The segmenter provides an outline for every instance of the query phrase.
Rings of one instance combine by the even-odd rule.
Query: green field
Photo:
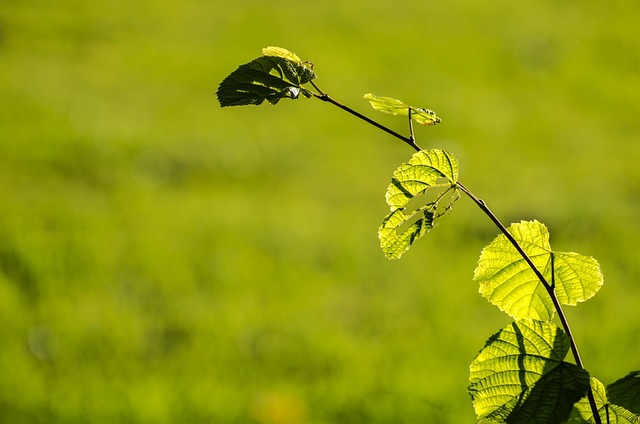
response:
[[[460,181],[485,200],[505,223],[535,218],[549,226],[553,248],[595,256],[604,270],[605,285],[595,299],[567,311],[585,366],[606,385],[640,366],[640,253],[640,1],[404,1],[400,2],[342,1],[157,1],[3,0],[0,6],[0,423],[217,423],[291,424],[368,423],[471,423],[476,420],[466,388],[469,364],[488,338],[511,320],[479,295],[472,276],[480,251],[498,232],[468,198],[462,198],[434,230],[399,261],[387,261],[378,246],[377,228],[388,210],[383,196],[393,170],[413,154],[409,147],[316,99],[283,100],[276,106],[219,108],[214,94],[220,81],[239,65],[259,56],[262,46],[282,46],[315,63],[319,86],[337,99],[404,133],[405,120],[372,111],[361,95],[371,92],[435,110],[444,120],[439,126],[415,129],[420,146],[446,148],[460,159]]]

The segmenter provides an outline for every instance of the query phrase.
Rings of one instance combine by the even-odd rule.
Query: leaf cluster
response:
[[[570,418],[572,423],[640,423],[640,385],[639,372],[635,372],[611,385],[607,390],[609,398],[584,368],[568,361],[566,357],[574,342],[570,336],[552,321],[563,305],[574,305],[592,298],[603,285],[603,275],[598,263],[594,258],[571,252],[555,252],[550,246],[548,229],[540,222],[534,220],[517,222],[506,229],[509,236],[500,234],[482,250],[474,275],[481,295],[516,320],[491,337],[471,364],[468,389],[479,421],[490,423],[566,423]],[[382,249],[388,258],[397,259],[411,247],[414,242],[434,228],[436,220],[450,210],[462,186],[458,180],[458,163],[451,153],[437,149],[416,152],[409,162],[398,167],[393,175],[385,197],[391,211],[384,219],[379,231]],[[409,201],[430,194],[436,198],[408,212],[405,207]],[[588,398],[590,389],[597,394],[594,401],[602,419],[596,421]],[[408,228],[400,231],[400,226],[413,219]],[[619,386],[627,389],[625,397],[620,396]],[[610,396],[611,386],[616,396]]]
[[[603,275],[598,263],[594,258],[571,252],[556,252],[551,249],[548,229],[540,222],[533,220],[513,224],[482,250],[474,275],[481,295],[516,320],[490,338],[471,365],[468,389],[479,421],[501,423],[564,423],[571,417],[572,422],[639,422],[640,412],[635,402],[609,403],[602,389],[594,403],[589,374],[582,366],[565,361],[571,348],[577,353],[572,337],[552,321],[557,313],[562,313],[561,305],[574,305],[592,298],[603,285]],[[391,211],[384,219],[378,233],[383,251],[389,259],[398,259],[420,238],[434,228],[437,219],[450,211],[461,190],[469,193],[458,180],[458,164],[453,154],[439,149],[419,150],[408,162],[395,169],[385,197]],[[429,125],[442,121],[429,110],[413,108],[398,100],[369,95],[364,95],[378,111],[412,117],[412,111]],[[406,207],[410,200],[430,195],[435,198],[408,212]],[[592,402],[600,410],[612,411],[616,420],[605,414],[600,421],[587,413],[592,410]],[[640,399],[640,388],[635,384],[626,396]],[[613,387],[628,386],[629,376],[614,383]],[[485,203],[478,200],[479,205],[487,211]],[[408,222],[408,228],[400,229]]]
[[[316,77],[312,64],[303,61],[293,53],[280,47],[266,47],[263,56],[241,66],[222,81],[217,93],[221,106],[260,104],[266,100],[273,105],[283,98],[297,99],[301,94],[327,101],[406,142],[419,151],[394,171],[385,198],[390,211],[384,218],[378,232],[381,248],[388,259],[398,259],[419,239],[430,232],[444,215],[450,212],[461,192],[467,194],[502,232],[482,250],[473,276],[481,295],[515,320],[490,337],[471,364],[468,389],[479,421],[489,423],[640,423],[640,371],[635,371],[606,387],[584,369],[561,305],[576,305],[593,297],[603,285],[603,274],[597,261],[593,258],[572,252],[556,252],[551,249],[548,229],[538,221],[521,221],[506,228],[480,199],[471,193],[459,180],[458,162],[452,153],[439,149],[422,150],[415,143],[412,121],[428,126],[443,122],[432,110],[411,106],[397,99],[368,94],[364,96],[375,110],[408,118],[410,135],[405,137],[335,101],[319,89],[313,81]],[[575,364],[566,360],[571,350]],[[562,327],[553,322],[558,317]],[[314,90],[304,87],[308,82]]]

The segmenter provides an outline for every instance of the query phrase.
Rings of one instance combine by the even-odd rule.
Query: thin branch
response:
[[[326,95],[315,83],[312,79],[310,82],[310,83],[318,92],[319,94],[323,96]]]
[[[406,137],[387,127],[367,117],[345,105],[335,100],[321,90],[316,84],[311,81],[312,86],[317,90],[319,94],[315,93],[312,93],[314,97],[334,105],[345,111],[370,124],[405,142],[417,151],[421,150],[420,146],[417,145],[413,137]]]

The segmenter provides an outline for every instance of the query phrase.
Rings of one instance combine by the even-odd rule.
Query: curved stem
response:
[[[467,189],[462,183],[458,182],[456,185],[476,203],[480,208],[492,221],[509,241],[527,263],[544,287],[551,299],[564,331],[570,340],[570,346],[576,365],[583,369],[584,367],[573,335],[561,305],[556,295],[555,288],[555,281],[554,258],[553,251],[551,254],[552,282],[550,285],[548,282],[532,261],[532,260],[493,212],[488,207],[484,201],[480,199]],[[594,396],[590,386],[587,395],[596,424],[601,424]]]
[[[469,196],[490,219],[514,247],[525,261],[545,288],[551,299],[564,331],[570,340],[571,351],[577,366],[584,369],[575,340],[563,310],[555,292],[555,277],[553,267],[553,253],[551,257],[552,263],[552,283],[550,284],[538,269],[533,262],[514,237],[510,234],[505,226],[489,208],[484,201],[476,196],[461,183],[457,181],[456,185],[459,189]],[[409,121],[411,136],[406,137],[371,119],[348,107],[334,100],[327,94],[322,91],[312,80],[311,85],[317,90],[319,94],[313,93],[314,97],[334,105],[368,123],[384,131],[407,144],[417,151],[422,150],[414,140],[411,116],[409,112]],[[594,396],[590,385],[587,395],[593,415],[596,424],[602,424],[597,408]]]
[[[552,268],[552,283],[550,284],[542,274],[528,255],[510,233],[504,225],[489,208],[484,201],[480,199],[467,189],[462,183],[458,182],[457,186],[475,202],[480,208],[494,223],[527,263],[536,276],[543,285],[550,297],[553,303],[564,330],[571,340],[571,349],[577,365],[584,368],[567,320],[560,303],[555,293],[555,277],[553,269],[553,264],[554,260],[553,253],[551,254]]]
[[[370,124],[405,142],[417,151],[421,150],[420,146],[417,145],[413,137],[406,137],[387,127],[342,104],[332,98],[321,90],[316,84],[311,81],[312,86],[320,93],[312,93],[314,97],[334,105],[345,111]]]

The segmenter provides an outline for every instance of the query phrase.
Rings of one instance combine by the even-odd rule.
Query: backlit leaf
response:
[[[565,423],[574,404],[586,394],[589,386],[589,374],[578,366],[564,361],[566,355],[570,347],[570,339],[554,323],[527,319],[512,323],[490,338],[484,347],[471,364],[468,390],[471,395],[476,414],[482,422],[515,423]]]
[[[262,54],[265,56],[271,56],[280,57],[292,61],[296,63],[302,63],[301,59],[294,53],[286,49],[280,47],[270,46],[262,49]]]
[[[609,389],[609,398],[604,386],[599,380],[591,377],[591,387],[600,419],[602,423],[617,424],[638,424],[640,421],[640,417],[619,404],[614,404],[612,395]],[[571,424],[595,424],[595,420],[593,414],[588,398],[586,396],[575,404],[568,423]],[[636,391],[635,396],[639,395]]]
[[[434,149],[419,151],[413,155],[409,162],[402,165],[394,172],[391,183],[386,191],[386,201],[390,208],[390,214],[386,216],[379,230],[379,237],[383,251],[389,259],[398,259],[417,240],[433,228],[435,220],[447,212],[459,195],[456,184],[458,177],[458,165],[454,156],[443,150]],[[414,209],[407,211],[406,207],[409,201],[414,198],[423,196],[429,194],[429,199]],[[405,229],[399,228],[405,224],[409,227]]]
[[[522,257],[504,235],[499,235],[496,239],[483,249],[473,278],[480,284],[480,293],[492,303],[516,319],[529,318],[548,320],[553,318],[555,310],[548,292]],[[598,262],[593,258],[570,252],[552,252],[549,242],[549,234],[547,228],[537,221],[523,221],[509,227],[509,231],[527,254],[550,285],[554,280],[551,276],[551,265],[552,253],[555,272],[555,292],[560,304],[575,305],[590,298],[599,290],[603,283],[603,277]]]
[[[301,86],[316,77],[310,66],[300,61],[297,55],[285,49],[274,47],[267,47],[262,51],[265,55],[239,67],[222,81],[217,92],[218,100],[221,106],[258,105],[266,100],[272,104],[276,104],[281,99],[286,98],[297,99],[301,93],[307,97],[311,97],[311,91]]]
[[[399,100],[388,97],[379,97],[372,94],[365,94],[364,98],[368,100],[373,108],[382,112],[397,115],[408,116],[409,110],[411,110],[412,119],[423,125],[434,125],[441,122],[440,118],[436,116],[435,112],[428,109],[414,107],[406,104]]]

